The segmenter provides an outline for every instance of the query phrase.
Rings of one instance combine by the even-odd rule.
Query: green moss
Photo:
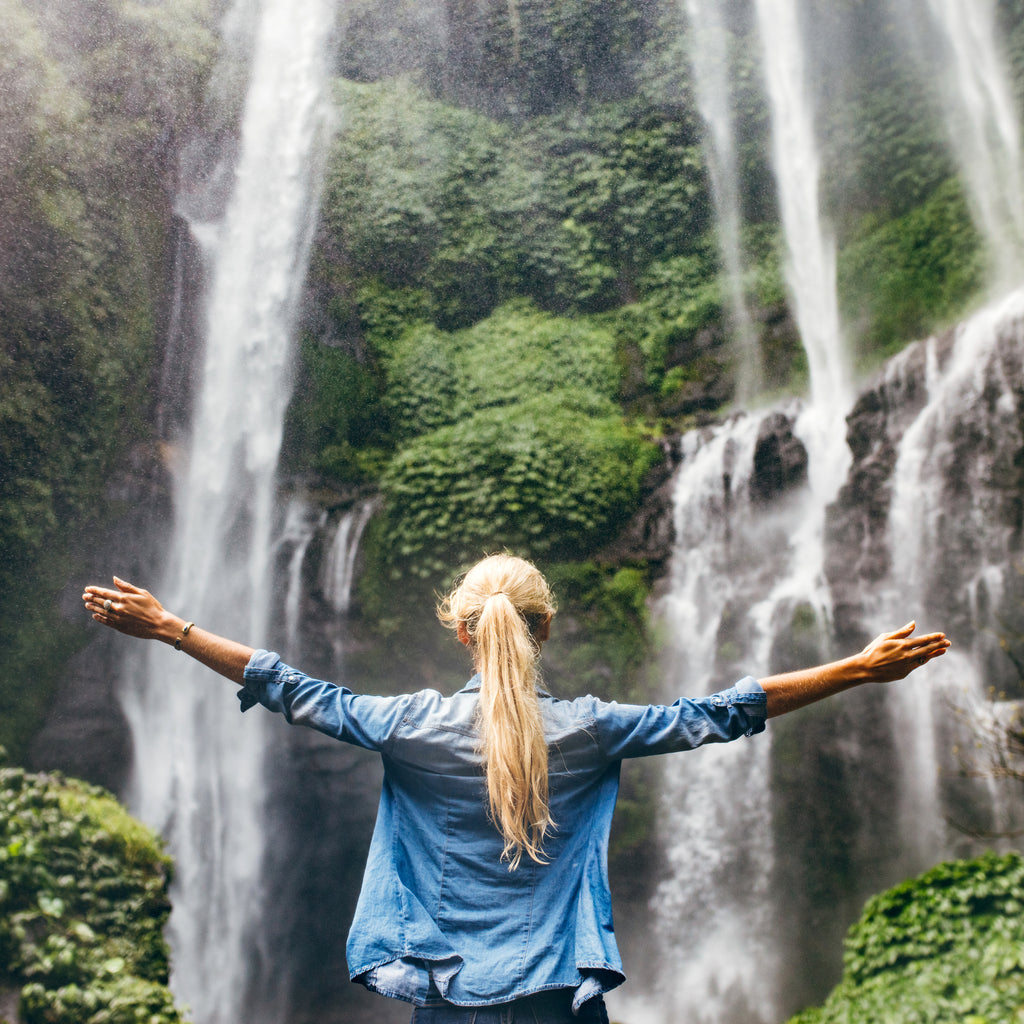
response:
[[[1024,858],[1015,853],[999,856],[991,852],[975,860],[948,862],[869,901],[861,919],[851,928],[846,943],[843,979],[822,1007],[805,1011],[792,1019],[791,1024],[937,1024],[972,1020],[998,1024],[1024,1021]]]
[[[166,893],[171,864],[157,836],[130,816],[108,793],[80,782],[26,773],[18,769],[0,770],[0,978],[21,991],[20,1012],[24,1024],[138,1024],[179,1024],[184,1020],[168,989],[168,950],[162,933],[170,908]]]
[[[508,546],[531,557],[556,557],[591,551],[621,526],[634,508],[643,474],[661,454],[657,447],[642,440],[624,424],[611,402],[568,387],[511,406],[490,408],[414,439],[394,457],[382,481],[392,577],[410,573],[436,579],[450,567],[475,561],[483,551]]]
[[[879,219],[876,215],[866,215],[856,236],[841,252],[839,262],[839,288],[844,315],[859,341],[862,362],[891,355],[909,341],[922,336],[961,315],[983,281],[985,269],[981,241],[971,219],[959,180],[949,178],[921,204],[894,220]]]

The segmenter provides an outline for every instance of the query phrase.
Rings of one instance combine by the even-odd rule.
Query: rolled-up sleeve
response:
[[[243,687],[238,692],[241,710],[246,711],[257,703],[284,716],[288,722],[313,728],[334,738],[373,750],[380,750],[391,736],[408,711],[413,695],[386,697],[356,694],[347,688],[330,682],[313,678],[283,663],[275,652],[259,650],[252,655],[245,670]]]
[[[765,728],[767,709],[766,693],[754,677],[747,676],[726,690],[698,699],[680,699],[670,705],[628,705],[599,702],[594,714],[601,749],[610,760],[646,756],[692,749],[707,743],[725,742],[762,732]]]

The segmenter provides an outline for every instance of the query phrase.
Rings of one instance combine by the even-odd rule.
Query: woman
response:
[[[574,1020],[607,1021],[602,994],[625,980],[613,932],[606,860],[621,759],[682,750],[761,732],[766,720],[862,683],[893,681],[945,652],[950,643],[941,632],[913,638],[914,623],[877,638],[858,655],[816,668],[756,680],[750,676],[714,696],[662,706],[619,705],[588,696],[571,701],[557,700],[538,687],[537,664],[542,643],[547,640],[556,604],[543,577],[533,565],[511,555],[494,555],[474,566],[441,604],[438,615],[472,654],[477,674],[451,698],[430,690],[394,697],[360,695],[296,671],[271,654],[216,636],[165,610],[151,594],[115,577],[116,590],[89,585],[82,598],[95,620],[127,634],[169,643],[240,685],[242,711],[257,703],[342,740],[381,752],[385,770],[379,812],[347,948],[350,976],[372,990],[414,1003],[414,1024],[564,1024]]]

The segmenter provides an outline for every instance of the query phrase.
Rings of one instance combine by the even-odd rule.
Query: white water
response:
[[[207,219],[218,204],[195,186],[183,206],[198,212],[190,227],[207,260],[205,355],[186,464],[176,479],[174,532],[170,541],[167,574],[158,592],[169,607],[215,631],[260,647],[268,631],[269,575],[276,508],[275,477],[284,411],[290,395],[294,327],[315,216],[327,129],[327,43],[332,29],[333,5],[327,0],[265,0],[257,14],[244,0],[229,12],[224,24],[245,38],[251,55],[238,154],[233,173],[222,163],[209,178],[212,188],[223,178],[230,195],[221,219]],[[261,827],[262,774],[268,739],[265,719],[255,714],[240,718],[233,689],[179,653],[155,647],[123,701],[135,741],[132,808],[166,836],[177,865],[170,930],[176,996],[190,1006],[197,1024],[234,1024],[277,1019],[275,1006],[246,1007],[245,996],[250,972],[258,969],[259,875],[265,836]]]
[[[321,567],[321,591],[327,604],[337,615],[339,620],[349,611],[353,584],[355,579],[356,559],[363,533],[379,504],[378,498],[370,498],[361,501],[351,508],[342,513],[334,527],[334,534]],[[344,669],[344,643],[342,630],[336,627],[331,634],[334,672],[341,673]]]
[[[983,632],[993,629],[991,609],[999,607],[1006,573],[1015,571],[1012,531],[995,505],[999,498],[1000,456],[1022,442],[1014,388],[1017,374],[1005,373],[997,350],[1004,334],[1024,338],[1024,290],[1018,290],[989,305],[957,329],[952,350],[940,357],[940,342],[934,338],[926,341],[926,403],[902,435],[893,479],[890,515],[892,565],[889,588],[879,589],[875,629],[891,628],[894,621],[918,620],[922,629],[942,628],[936,617],[955,604],[970,610],[969,621]],[[928,670],[889,690],[889,702],[902,760],[900,807],[904,834],[915,862],[925,866],[952,848],[940,790],[940,775],[951,770],[950,753],[955,741],[953,706],[976,706],[983,702],[985,687],[978,670],[978,649],[954,651]],[[979,437],[975,452],[964,460],[964,437]]]
[[[824,517],[851,464],[845,440],[845,418],[854,393],[838,315],[835,246],[819,205],[820,163],[796,0],[756,0],[765,79],[772,119],[773,161],[787,250],[786,279],[810,374],[808,402],[787,410],[809,457],[808,484],[766,508],[751,502],[749,485],[760,418],[744,417],[724,424],[709,435],[687,435],[675,491],[676,547],[673,554],[671,592],[659,609],[671,663],[667,698],[714,691],[745,673],[764,676],[771,668],[771,640],[802,609],[809,609],[823,634],[830,617],[830,600],[824,576]],[[775,940],[777,904],[770,887],[774,854],[770,790],[771,738],[764,736],[670,759],[666,767],[660,831],[670,872],[653,899],[666,991],[658,995],[653,1019],[701,1024],[769,1024],[780,1016],[780,994],[773,986],[783,952]],[[722,27],[711,3],[688,0],[694,24],[707,38],[696,40],[695,70],[700,92],[718,90],[718,99],[707,98],[705,116],[716,124],[714,144],[719,154],[732,152],[731,124],[720,108],[722,84],[713,79],[713,65],[724,60],[712,42]],[[650,1020],[651,1007],[637,1007]]]
[[[283,609],[284,629],[284,647],[281,657],[290,664],[300,663],[301,647],[301,625],[303,609],[303,598],[306,592],[303,576],[303,570],[308,549],[318,529],[322,528],[326,520],[326,511],[315,518],[305,496],[295,495],[288,502],[283,530],[277,547],[289,552],[285,580],[285,596]]]
[[[836,270],[836,245],[820,206],[820,159],[812,98],[806,75],[798,0],[756,0],[757,21],[761,38],[763,70],[771,113],[773,165],[787,250],[786,273],[794,315],[809,369],[809,397],[794,429],[809,453],[809,488],[803,498],[806,506],[791,539],[794,554],[791,571],[780,583],[775,599],[810,600],[823,616],[827,616],[828,602],[822,573],[825,508],[838,492],[851,461],[845,441],[845,417],[853,401],[852,371],[839,319]]]
[[[720,3],[715,0],[685,0],[691,36],[690,57],[693,70],[698,108],[707,128],[708,138],[706,146],[713,194],[716,206],[718,242],[725,273],[728,304],[732,320],[733,343],[738,356],[736,399],[741,405],[754,399],[763,387],[763,369],[760,348],[746,299],[744,283],[744,262],[741,244],[741,217],[733,117],[732,112],[728,36]]]
[[[726,1019],[741,1019],[753,1024],[772,1021],[774,961],[771,939],[771,909],[766,890],[772,864],[768,737],[761,737],[666,758],[660,820],[669,874],[653,896],[663,992],[657,993],[658,1021],[721,1024]],[[786,511],[766,517],[750,502],[748,485],[760,420],[746,415],[710,431],[687,434],[675,489],[674,516],[677,544],[672,565],[672,587],[660,610],[669,655],[665,700],[721,689],[723,671],[739,678],[742,664],[753,665],[766,661],[771,634],[744,629],[741,637],[719,635],[725,614],[746,607],[752,595],[763,595],[772,575],[762,552],[785,549]],[[757,963],[756,986],[748,965]],[[737,1017],[722,1015],[727,1005]]]
[[[1000,44],[994,0],[927,0],[927,5],[941,34],[941,42],[932,59],[932,70],[941,88],[950,142],[968,189],[976,220],[993,255],[997,290],[1018,282],[1024,265],[1024,178],[1022,174],[1019,119],[1014,99],[1007,59]]]
[[[773,164],[787,249],[786,276],[792,294],[793,310],[809,366],[811,404],[820,409],[828,409],[840,424],[852,398],[851,373],[841,333],[836,287],[836,246],[820,209],[820,161],[815,126],[815,114],[805,68],[804,49],[797,0],[756,0],[757,21],[762,42],[762,62],[771,111]]]
[[[334,531],[334,536],[323,565],[322,591],[329,606],[340,615],[349,610],[354,579],[356,556],[363,532],[380,503],[375,499],[368,499],[360,502],[340,516]]]

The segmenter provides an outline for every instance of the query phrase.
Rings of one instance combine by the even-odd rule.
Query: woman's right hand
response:
[[[114,576],[113,580],[116,590],[94,585],[86,586],[82,595],[86,610],[91,613],[94,620],[130,636],[146,639],[158,639],[173,643],[173,639],[180,631],[179,620],[165,610],[159,601],[148,591]]]

